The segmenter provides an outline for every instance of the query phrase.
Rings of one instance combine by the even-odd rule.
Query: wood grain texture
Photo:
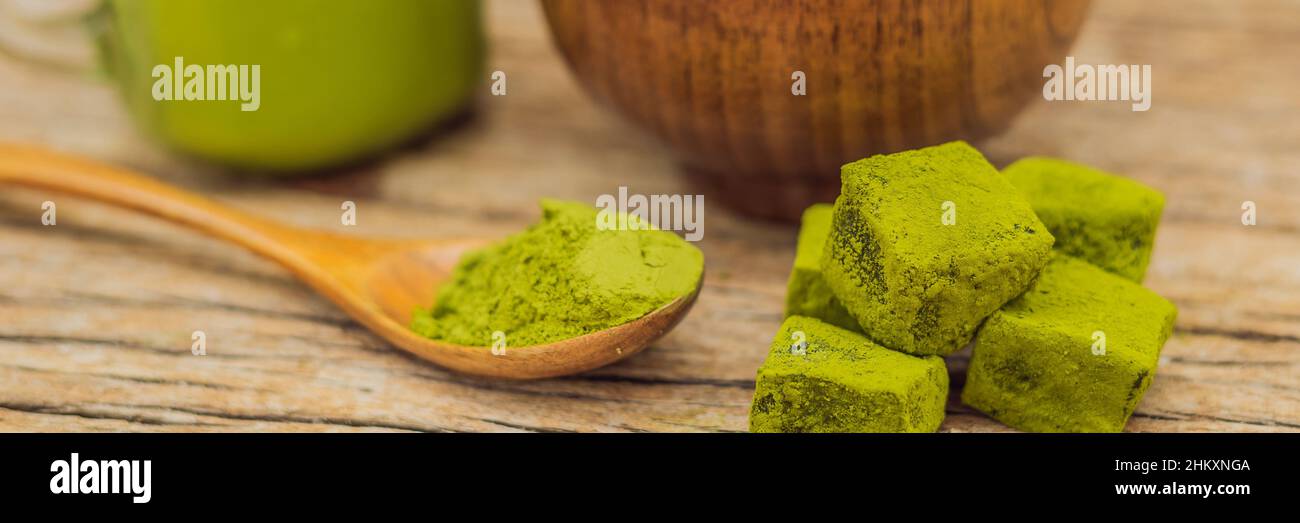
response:
[[[905,150],[960,138],[979,139],[1002,130],[1041,90],[1043,64],[1061,61],[1077,33],[1089,0],[923,0],[919,1],[765,0],[698,2],[675,0],[626,0],[620,1],[542,0],[557,43],[583,85],[599,99],[670,144],[697,180],[746,215],[795,221],[806,206],[838,195],[840,165],[872,154]],[[791,95],[795,70],[804,73],[805,96]]]
[[[743,220],[714,205],[708,206],[704,241],[709,277],[693,311],[674,331],[641,355],[589,374],[534,382],[492,381],[453,374],[397,351],[356,325],[277,266],[240,250],[152,219],[46,193],[2,187],[0,191],[0,431],[744,431],[754,374],[780,321],[785,282],[794,254],[794,227]],[[1169,200],[1146,285],[1180,306],[1176,333],[1165,347],[1156,379],[1126,429],[1133,431],[1300,431],[1300,191],[1300,98],[1294,95],[1300,76],[1300,7],[1288,2],[1210,0],[1153,2],[1098,0],[1072,53],[1083,63],[1152,63],[1154,97],[1151,112],[1133,113],[1126,104],[1033,102],[1006,133],[982,146],[998,166],[1028,154],[1052,154],[1126,174],[1162,190]],[[531,2],[489,2],[490,69],[509,72],[509,95],[482,99],[477,116],[452,132],[427,138],[381,162],[350,168],[330,178],[286,184],[220,176],[213,168],[167,154],[134,132],[108,86],[0,57],[0,139],[45,144],[147,171],[242,209],[307,227],[350,233],[412,237],[502,236],[536,220],[539,195],[589,200],[627,184],[634,193],[680,193],[689,188],[663,147],[588,100],[550,44],[539,8]],[[948,431],[999,431],[1007,428],[953,401],[942,429]],[[336,225],[342,199],[358,202],[359,224],[347,231]],[[57,227],[39,226],[40,203],[53,197],[60,207]],[[1243,227],[1238,220],[1243,199],[1259,204],[1259,226]],[[189,354],[190,332],[208,332],[208,356]],[[961,354],[952,358],[954,386],[964,379]]]

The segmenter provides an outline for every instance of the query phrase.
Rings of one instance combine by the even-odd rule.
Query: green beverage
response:
[[[131,113],[142,126],[173,148],[232,166],[270,172],[298,171],[330,166],[375,154],[458,112],[470,98],[481,80],[484,49],[478,0],[278,0],[110,0],[101,39],[105,66],[120,89]]]

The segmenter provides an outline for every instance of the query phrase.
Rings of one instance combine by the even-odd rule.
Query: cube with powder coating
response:
[[[755,432],[934,432],[942,423],[948,391],[948,376],[943,360],[935,356],[919,357],[885,349],[857,333],[836,327],[814,318],[791,316],[783,323],[757,376],[756,387],[750,414],[750,431]]]
[[[834,295],[822,274],[821,258],[831,226],[833,208],[832,204],[815,204],[804,210],[797,242],[797,252],[787,286],[785,317],[797,315],[816,318],[839,327],[855,331],[862,331],[856,319],[848,312]]]
[[[833,222],[822,259],[824,277],[837,298],[856,319],[866,335],[887,348],[922,355],[948,355],[967,344],[982,320],[1027,288],[1049,259],[1054,239],[1023,197],[979,152],[964,142],[952,142],[941,145],[864,159],[842,166],[842,192],[834,207]]]
[[[1062,160],[1042,157],[1028,157],[1020,160],[1005,168],[1003,173],[1025,196],[1040,219],[1056,239],[1055,248],[1063,253],[1080,258],[1101,268],[1139,283],[1143,280],[1151,255],[1156,231],[1164,204],[1164,198],[1158,191],[1134,181],[1082,165]]]
[[[1154,377],[1161,348],[1170,335],[1177,311],[1173,304],[1137,284],[1075,258],[1057,254],[1032,288],[989,317],[977,337],[962,395],[963,402],[1012,427],[1035,432],[1121,432]]]

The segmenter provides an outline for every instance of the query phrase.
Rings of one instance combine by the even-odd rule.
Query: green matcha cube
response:
[[[785,312],[786,317],[797,315],[816,318],[836,326],[855,331],[861,330],[857,322],[837,300],[822,275],[821,257],[831,228],[833,206],[829,204],[815,204],[804,211],[797,243],[797,252],[788,283]]]
[[[871,339],[891,349],[922,355],[948,355],[967,344],[983,319],[1026,289],[1049,259],[1054,239],[1021,195],[979,152],[962,141],[860,160],[841,167],[842,192],[835,205],[833,223],[822,260],[824,276],[835,295]]]
[[[1035,432],[1120,432],[1136,407],[1154,376],[1161,347],[1170,335],[1177,311],[1172,303],[1137,284],[1072,257],[1058,255],[1043,271],[1033,288],[992,315],[980,330],[967,372],[962,402],[1012,427]]]
[[[785,320],[773,343],[766,361],[758,371],[755,394],[750,414],[750,431],[755,432],[934,432],[943,420],[948,388],[948,376],[942,358],[907,355],[880,347],[858,333],[839,328],[814,318],[791,316]]]
[[[1164,204],[1164,198],[1158,191],[1134,181],[1081,165],[1053,158],[1032,157],[1022,159],[1005,168],[1003,173],[1026,197],[1041,220],[1056,239],[1055,247],[1063,253],[1080,258],[1106,270],[1139,283],[1143,280],[1150,258],[1156,230]]]

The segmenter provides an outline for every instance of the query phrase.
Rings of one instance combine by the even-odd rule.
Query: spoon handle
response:
[[[0,183],[10,183],[69,194],[147,213],[235,243],[290,267],[299,268],[308,265],[303,240],[318,234],[294,229],[238,211],[197,194],[174,187],[128,170],[69,155],[30,146],[0,143]]]

